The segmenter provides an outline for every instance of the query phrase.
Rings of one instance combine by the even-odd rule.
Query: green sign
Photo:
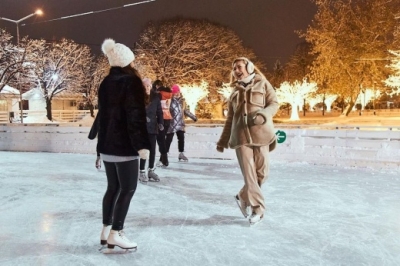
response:
[[[277,138],[277,142],[279,143],[283,143],[286,139],[286,133],[283,131],[278,130],[276,133]]]

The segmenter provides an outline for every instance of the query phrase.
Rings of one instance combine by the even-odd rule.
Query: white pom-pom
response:
[[[103,53],[107,55],[110,51],[114,49],[115,45],[115,41],[112,39],[105,39],[102,45],[102,49]]]

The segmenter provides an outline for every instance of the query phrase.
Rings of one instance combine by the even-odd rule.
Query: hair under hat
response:
[[[180,92],[180,87],[176,84],[174,84],[171,89],[172,93],[176,93]]]
[[[117,43],[112,39],[105,39],[103,43],[101,48],[103,52],[107,57],[109,61],[110,66],[124,67],[129,65],[135,58],[133,52],[126,46],[122,44],[118,43]]]
[[[143,84],[146,86],[152,86],[151,79],[147,77],[146,77],[142,79]]]

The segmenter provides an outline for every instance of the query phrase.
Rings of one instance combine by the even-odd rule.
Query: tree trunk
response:
[[[50,99],[48,98],[46,98],[46,105],[47,117],[50,121],[54,121],[52,119],[52,104]]]
[[[292,107],[291,111],[291,115],[290,120],[300,120],[299,118],[298,109],[298,105],[296,103],[292,103],[291,105]]]
[[[351,101],[350,102],[344,109],[341,115],[341,116],[345,116],[347,117],[351,111],[355,104],[355,102]]]

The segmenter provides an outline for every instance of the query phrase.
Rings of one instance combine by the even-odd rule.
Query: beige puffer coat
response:
[[[279,105],[277,99],[274,88],[265,78],[257,73],[249,85],[245,88],[237,82],[232,83],[233,89],[229,99],[227,119],[224,126],[223,131],[217,145],[221,147],[235,149],[243,145],[250,146],[262,146],[269,145],[272,152],[276,145],[276,139],[273,121],[273,117],[279,109]]]

